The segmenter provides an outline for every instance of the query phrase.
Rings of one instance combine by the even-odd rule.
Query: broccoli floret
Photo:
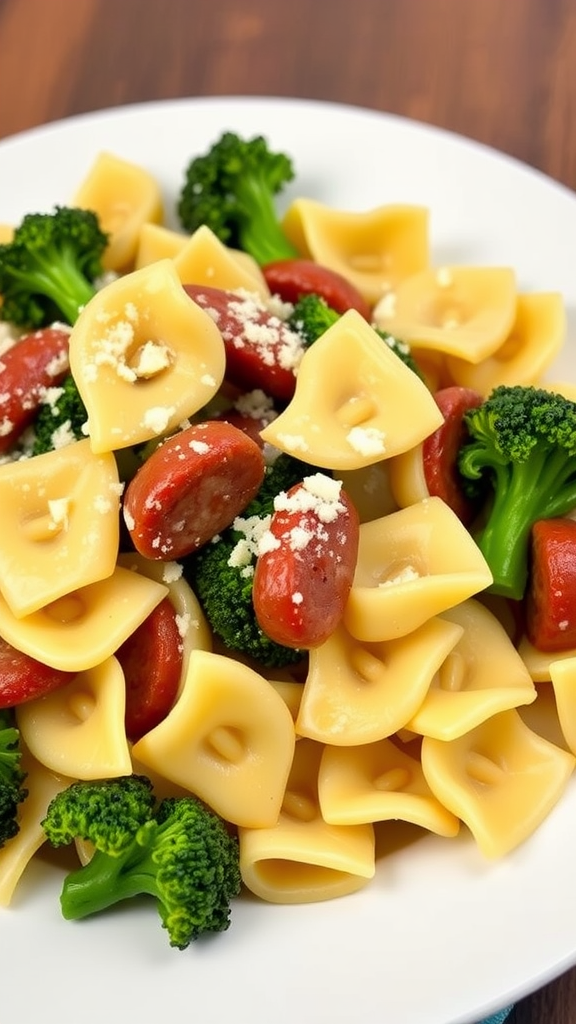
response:
[[[321,295],[314,293],[309,293],[300,297],[295,304],[287,320],[288,325],[301,336],[307,348],[314,342],[339,319],[341,314],[328,305],[327,301]],[[388,333],[372,325],[377,334],[402,361],[407,366],[423,380],[423,375],[412,355],[408,344],[397,339]]]
[[[192,159],[187,168],[177,207],[179,218],[184,228],[191,233],[203,225],[208,226],[224,244],[247,251],[261,265],[276,260],[299,255],[285,235],[280,223],[275,206],[275,197],[294,176],[293,166],[289,157],[282,153],[273,153],[262,135],[245,140],[232,132],[224,132],[205,154]]]
[[[54,450],[74,440],[81,440],[87,436],[84,429],[87,421],[87,411],[72,375],[68,373],[59,387],[59,394],[53,401],[44,403],[40,407],[34,423],[34,442],[31,453],[35,455]]]
[[[89,839],[96,849],[89,863],[65,876],[61,896],[62,915],[69,920],[82,919],[135,896],[147,895],[155,897],[163,927],[167,930],[171,946],[184,949],[202,933],[224,931],[230,924],[231,900],[239,894],[241,885],[237,839],[215,813],[194,796],[164,798],[156,807],[150,781],[144,776],[129,776],[116,779],[74,782],[51,801],[42,824],[48,839],[55,847],[79,838]]]
[[[23,785],[27,775],[21,766],[21,759],[20,736],[19,731],[15,725],[13,713],[10,709],[0,709],[0,848],[19,832],[19,824],[17,818],[20,805],[29,794]]]
[[[256,557],[255,544],[250,544],[249,535],[256,537],[267,525],[273,509],[274,498],[282,491],[287,490],[311,472],[310,466],[282,452],[267,469],[263,482],[257,494],[238,520],[183,563],[185,576],[195,593],[214,632],[227,648],[252,657],[264,666],[276,668],[295,664],[303,658],[303,652],[285,647],[270,639],[260,628],[255,615],[252,599],[253,576]],[[238,527],[240,523],[246,524],[247,533]],[[239,544],[242,552],[239,556]]]
[[[528,560],[530,531],[535,521],[565,514],[576,506],[576,404],[561,395],[531,386],[498,386],[483,403],[465,413],[464,420],[469,436],[460,449],[458,467],[464,481],[474,490],[480,486],[486,488],[483,513],[475,538],[493,574],[492,592],[518,600],[523,597],[529,572]]]
[[[330,307],[323,297],[314,293],[309,293],[301,296],[295,304],[287,320],[289,326],[301,336],[307,348],[314,342],[340,318],[340,313]]]
[[[37,328],[62,319],[73,325],[82,308],[94,294],[94,281],[102,272],[102,256],[109,238],[101,229],[97,215],[91,211],[67,207],[56,207],[52,213],[34,213],[26,215],[16,229],[12,240],[0,246],[0,292],[2,299],[0,318],[25,327]]]

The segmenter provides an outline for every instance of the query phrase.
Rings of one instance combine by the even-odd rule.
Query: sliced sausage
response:
[[[16,649],[4,639],[0,637],[0,708],[12,707],[46,695],[71,681],[75,674],[70,672],[53,668]]]
[[[533,646],[544,652],[557,652],[576,648],[576,521],[568,518],[552,518],[538,521],[532,526],[530,556],[530,579],[525,600],[526,612],[526,634]]]
[[[41,329],[23,336],[0,357],[0,453],[10,450],[23,432],[33,421],[47,389],[60,384],[68,372],[68,350],[70,333],[68,329],[55,326]]]
[[[254,294],[242,294],[215,288],[186,284],[184,288],[188,295],[212,316],[222,334],[226,355],[226,380],[243,390],[262,389],[267,395],[284,403],[290,401],[295,389],[295,374],[304,352],[303,340],[277,313],[268,308],[260,297]]]
[[[319,474],[305,479],[276,500],[275,509],[264,544],[256,563],[253,585],[253,605],[259,625],[271,639],[287,647],[307,649],[318,646],[328,638],[341,620],[352,583],[357,559],[359,535],[359,516],[353,504],[338,482]]]
[[[343,313],[352,308],[356,309],[368,322],[371,318],[371,308],[357,288],[340,273],[308,259],[297,258],[281,260],[267,264],[262,269],[267,284],[271,292],[278,295],[286,302],[296,303],[303,295],[316,294],[324,298],[328,305],[337,312]]]
[[[173,706],[177,696],[182,668],[183,654],[182,639],[179,632],[175,609],[167,596],[122,645],[116,653],[124,673],[126,688],[125,726],[128,739],[134,743],[161,722],[167,715]]]
[[[424,476],[429,495],[440,497],[455,513],[465,526],[470,525],[477,514],[478,506],[464,491],[457,464],[458,452],[467,437],[467,431],[463,419],[465,412],[480,405],[483,400],[482,395],[471,389],[455,385],[442,388],[435,392],[434,398],[444,417],[444,423],[423,441],[422,450]]]
[[[161,444],[139,469],[126,488],[123,505],[124,519],[132,542],[139,553],[151,559],[170,560],[182,558],[196,550],[229,525],[254,497],[264,477],[265,465],[261,447],[245,433],[229,423],[211,420],[188,427]]]

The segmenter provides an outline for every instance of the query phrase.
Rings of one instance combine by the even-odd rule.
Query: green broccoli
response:
[[[292,311],[287,319],[289,327],[299,334],[307,347],[317,340],[321,335],[340,319],[341,314],[328,305],[327,301],[320,295],[315,293],[308,293],[301,296],[294,305]]]
[[[15,725],[13,711],[9,709],[0,709],[0,848],[19,832],[18,815],[19,805],[24,801],[28,794],[23,784],[26,778],[26,774],[21,766],[21,759],[20,736],[19,731]]]
[[[307,348],[315,341],[330,327],[337,322],[341,314],[332,308],[321,295],[314,293],[309,293],[301,296],[295,304],[287,320],[288,326],[301,336]],[[397,339],[374,325],[371,325],[379,337],[386,342],[392,351],[415,373],[423,380],[423,375],[412,355],[408,344]]]
[[[187,167],[177,206],[177,211],[183,227],[191,233],[204,224],[208,226],[224,244],[247,251],[261,265],[280,259],[294,257],[298,254],[285,235],[280,223],[275,206],[275,197],[294,176],[292,162],[286,154],[272,152],[262,135],[246,140],[231,132],[224,132],[205,154],[194,158]]]
[[[257,555],[255,545],[250,539],[267,526],[276,495],[299,482],[312,471],[310,466],[282,452],[268,468],[258,493],[242,514],[234,523],[183,563],[184,575],[194,591],[214,632],[227,648],[248,655],[264,666],[277,668],[294,664],[303,659],[303,652],[285,647],[271,640],[261,629],[256,619],[252,599],[253,573]]]
[[[194,796],[164,798],[156,805],[150,781],[144,776],[134,775],[114,779],[75,782],[52,799],[42,823],[47,839],[55,846],[69,843],[75,838],[88,839],[96,849],[89,862],[65,876],[61,896],[62,915],[69,920],[82,919],[135,896],[147,895],[155,897],[163,927],[167,930],[171,946],[184,949],[202,933],[224,931],[230,924],[231,900],[239,894],[241,885],[237,839],[215,813]]]
[[[68,374],[57,389],[51,389],[50,400],[41,405],[33,425],[34,432],[33,455],[41,454],[61,447],[75,440],[81,440],[87,436],[84,428],[87,421],[87,411],[72,375]]]
[[[576,404],[559,394],[531,386],[498,386],[478,407],[465,412],[464,420],[469,436],[459,450],[458,465],[465,489],[476,494],[479,487],[485,489],[483,512],[475,537],[494,577],[491,592],[519,600],[524,595],[529,571],[528,559],[530,531],[535,521],[565,514],[576,506]]]
[[[102,272],[102,257],[109,238],[101,229],[97,215],[91,211],[67,207],[56,207],[52,213],[34,213],[26,215],[16,229],[12,240],[0,246],[0,292],[2,299],[0,318],[28,328],[37,328],[62,319],[73,325],[82,308],[95,293],[94,281]]]

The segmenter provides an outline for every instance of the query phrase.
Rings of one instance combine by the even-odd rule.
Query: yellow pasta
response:
[[[93,455],[87,439],[35,457],[0,466],[0,592],[13,614],[18,617],[27,615],[80,587],[110,576],[115,566],[119,540],[119,506],[121,490],[115,458],[110,454]]]
[[[361,522],[371,521],[397,510],[398,504],[393,492],[390,471],[390,465],[393,459],[386,459],[355,470],[343,471],[339,474],[343,488],[353,502]]]
[[[550,675],[554,693],[559,721],[563,736],[571,752],[576,755],[576,654],[572,653],[572,657],[561,660],[554,660],[550,666]]]
[[[298,198],[289,207],[283,219],[283,230],[299,252],[340,274],[353,283],[369,304],[373,305],[386,293],[397,286],[398,282],[426,268],[429,263],[429,212],[426,207],[406,204],[388,204],[368,211],[356,212],[338,210],[312,199]]]
[[[468,826],[481,852],[488,858],[502,857],[523,842],[541,823],[561,796],[576,765],[574,756],[550,743],[527,727],[516,710],[508,710],[493,717],[459,738],[448,742],[427,737],[423,739],[421,752],[422,766],[427,782],[441,803]]]
[[[203,225],[191,235],[184,246],[174,256],[174,267],[183,284],[196,284],[228,290],[242,290],[260,295],[264,299],[269,297],[270,293],[263,274],[255,260],[246,253],[225,246],[207,226]]]
[[[140,226],[134,264],[134,269],[140,269],[162,259],[174,259],[177,254],[187,243],[189,236],[181,232],[173,230],[157,223],[146,222]]]
[[[391,735],[407,724],[422,703],[435,675],[463,634],[460,626],[431,617],[408,635],[378,643],[361,643],[340,626],[326,642],[309,653],[309,669],[302,696],[296,726],[297,734],[326,743],[346,746],[372,742]]]
[[[478,363],[494,353],[510,334],[516,312],[517,295],[515,273],[510,267],[450,266],[425,270],[406,279],[380,301],[373,312],[374,320],[379,327],[420,349],[428,349],[456,356],[473,363]]]
[[[70,366],[88,413],[90,443],[95,453],[121,449],[173,431],[213,397],[222,383],[225,365],[224,345],[219,331],[211,317],[187,296],[175,271],[173,261],[166,259],[120,278],[95,295],[80,315],[70,335]]]
[[[130,774],[133,768],[124,723],[126,691],[123,671],[117,659],[112,656],[93,668],[80,673],[64,686],[41,698],[24,703],[17,708],[17,722],[25,744],[38,761],[53,771],[71,778],[86,780],[115,777]]]
[[[551,674],[550,667],[552,663],[576,658],[576,648],[571,648],[561,652],[547,652],[541,651],[532,645],[526,636],[522,636],[518,645],[518,651],[532,679],[536,683],[551,681]]]
[[[350,825],[388,820],[406,821],[443,836],[452,837],[458,834],[461,823],[433,794],[424,776],[420,762],[406,753],[394,742],[386,738],[375,742],[346,748],[325,746],[321,759],[318,780],[318,794],[323,819],[331,824]]]
[[[476,364],[458,357],[447,357],[446,368],[454,383],[471,388],[486,397],[495,387],[502,385],[537,385],[560,351],[564,342],[566,333],[566,313],[561,293],[518,293],[515,318],[511,329],[504,341],[494,353]]]
[[[0,849],[0,907],[10,906],[16,889],[27,866],[35,854],[47,840],[41,824],[51,799],[68,786],[72,780],[64,776],[56,774],[34,758],[29,751],[23,748],[21,766],[26,773],[26,786],[29,794],[20,806],[19,817],[19,832]]]
[[[283,699],[259,673],[235,660],[210,652],[196,650],[191,653],[187,675],[181,695],[167,717],[133,746],[133,754],[144,766],[149,766],[171,781],[195,793],[233,824],[259,828],[268,827],[276,823],[292,759],[295,741],[293,719]]]
[[[71,205],[95,211],[99,218],[102,230],[110,236],[103,260],[105,270],[125,271],[131,267],[136,253],[141,226],[147,222],[161,222],[163,214],[162,196],[157,180],[142,167],[108,152],[100,152],[73,198]]]
[[[376,642],[406,635],[429,619],[481,591],[491,584],[492,577],[485,560],[470,535],[453,512],[440,498],[432,497],[360,527],[360,540],[356,571],[344,615],[344,623],[351,634],[361,641]]]
[[[118,565],[112,574],[106,579],[78,589],[24,617],[17,618],[12,614],[4,600],[0,597],[0,635],[19,650],[54,668],[74,672],[94,667],[111,655],[137,628],[168,593],[167,587]]]
[[[537,698],[537,692],[529,673],[504,628],[491,612],[477,600],[470,599],[443,613],[442,618],[462,626],[462,636],[440,667],[420,707],[406,725],[411,731],[442,740],[452,740],[471,730],[497,713],[531,703]],[[485,658],[488,650],[491,657]]]
[[[402,363],[356,310],[349,310],[306,351],[299,366],[295,394],[284,411],[261,432],[262,439],[284,451],[319,467],[337,470],[354,470],[377,462],[414,446],[442,423],[442,416],[429,391],[416,374]]]
[[[297,745],[278,821],[272,828],[239,828],[241,876],[246,888],[263,900],[276,903],[298,903],[315,902],[349,894],[363,888],[375,873],[375,848],[373,826],[369,823],[345,826],[328,824],[322,817],[318,801],[317,782],[322,746],[309,740],[300,740]]]

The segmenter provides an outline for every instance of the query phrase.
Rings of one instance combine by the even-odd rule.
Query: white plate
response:
[[[234,1019],[241,1024],[351,1024],[465,1024],[495,1011],[576,963],[576,782],[538,833],[502,863],[485,863],[468,837],[447,841],[428,836],[382,859],[376,878],[361,894],[313,906],[275,907],[244,898],[235,904],[230,931],[180,952],[171,949],[150,903],[71,925],[59,916],[60,871],[41,862],[30,865],[10,910],[0,912],[3,987],[2,1020],[16,1024],[47,1017],[92,1024],[134,1018],[145,1024],[181,1019],[212,1024]],[[105,149],[146,166],[161,182],[168,211],[172,211],[187,162],[226,129],[267,136],[272,146],[293,155],[298,176],[283,201],[301,193],[347,209],[366,209],[386,202],[403,201],[429,205],[434,261],[513,265],[524,290],[561,290],[570,312],[569,344],[550,377],[576,379],[576,196],[538,173],[477,144],[425,126],[375,112],[314,102],[239,97],[174,101],[115,109],[50,125],[0,142],[0,221],[15,223],[22,215],[68,201],[99,150]]]

